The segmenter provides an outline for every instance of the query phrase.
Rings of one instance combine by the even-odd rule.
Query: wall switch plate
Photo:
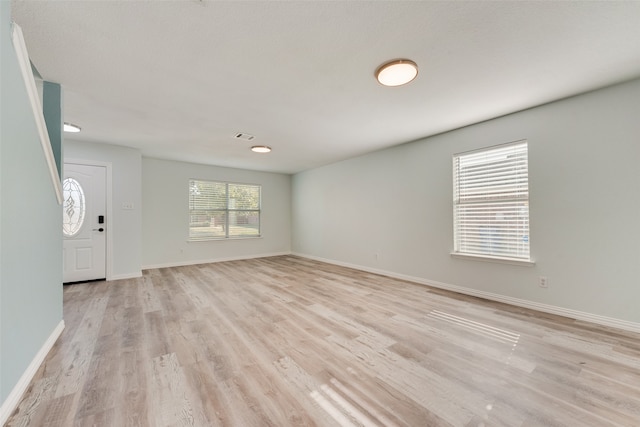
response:
[[[123,202],[122,205],[122,209],[125,210],[133,210],[134,208],[134,203],[132,202]]]
[[[539,286],[542,288],[548,288],[548,278],[545,276],[540,276],[539,279]]]

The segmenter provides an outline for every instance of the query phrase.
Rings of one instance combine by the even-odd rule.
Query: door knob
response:
[[[98,229],[93,229],[93,231],[97,231],[102,232],[104,231],[104,228],[100,228]]]

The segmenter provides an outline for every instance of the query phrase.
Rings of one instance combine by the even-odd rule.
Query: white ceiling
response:
[[[640,76],[640,2],[472,2],[334,1],[329,2],[153,1],[13,1],[14,20],[22,27],[31,58],[45,80],[60,83],[64,89],[65,121],[76,123],[84,129],[75,139],[137,147],[146,156],[274,172],[293,173],[397,144],[428,136]],[[418,78],[404,87],[389,88],[378,85],[373,74],[378,65],[395,58],[408,58],[419,64]],[[254,154],[248,149],[253,143],[272,146],[271,154]],[[233,139],[237,131],[256,135],[252,142]]]

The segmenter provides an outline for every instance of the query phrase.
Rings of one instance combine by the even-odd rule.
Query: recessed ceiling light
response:
[[[81,131],[81,129],[79,126],[69,123],[65,122],[63,128],[64,132],[76,133]]]
[[[269,153],[271,150],[271,148],[267,146],[252,146],[251,149],[253,152],[260,153]]]
[[[386,86],[398,86],[406,84],[412,81],[417,76],[418,72],[417,64],[411,60],[405,59],[401,59],[399,60],[395,60],[384,64],[377,69],[375,74],[379,83]]]

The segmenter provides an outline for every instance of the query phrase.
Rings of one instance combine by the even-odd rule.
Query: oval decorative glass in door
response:
[[[82,227],[84,221],[86,205],[84,192],[79,182],[73,178],[66,178],[63,182],[63,196],[64,200],[63,211],[63,232],[66,237],[71,237],[77,234]]]

